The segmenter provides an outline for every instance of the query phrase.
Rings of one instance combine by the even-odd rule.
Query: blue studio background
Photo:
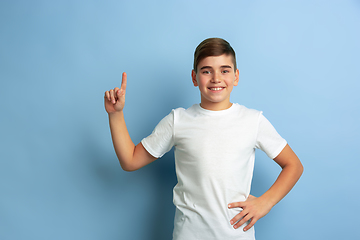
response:
[[[128,128],[134,142],[138,142],[150,133],[158,122],[175,107],[189,107],[200,100],[198,89],[192,86],[190,75],[195,47],[205,38],[217,36],[227,39],[236,51],[241,83],[233,90],[232,101],[263,111],[265,115],[288,141],[304,164],[305,172],[291,193],[256,224],[256,239],[276,240],[333,239],[360,239],[358,230],[360,166],[358,154],[359,137],[360,37],[360,0],[230,1],[79,1],[1,0],[0,5],[0,222],[0,240],[37,239],[89,239],[160,240],[171,239],[173,225],[174,207],[172,203],[172,188],[176,183],[173,152],[141,170],[129,173],[122,170],[113,151],[103,99],[105,91],[120,85],[122,71],[128,72],[127,100],[125,113]],[[262,152],[258,152],[255,168],[252,193],[258,196],[268,189],[281,169]]]

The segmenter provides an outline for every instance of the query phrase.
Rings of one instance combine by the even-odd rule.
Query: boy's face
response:
[[[231,106],[230,99],[230,94],[234,86],[238,86],[239,76],[239,71],[234,69],[234,66],[232,56],[223,54],[219,56],[213,56],[207,57],[200,61],[198,65],[197,73],[192,69],[192,79],[194,86],[199,87],[201,95],[201,106],[206,109],[211,110],[225,110]]]

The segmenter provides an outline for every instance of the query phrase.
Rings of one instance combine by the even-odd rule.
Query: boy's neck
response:
[[[201,100],[200,106],[204,109],[214,111],[219,111],[229,109],[232,105],[233,104],[229,101],[230,102],[220,103],[210,103],[202,101]]]

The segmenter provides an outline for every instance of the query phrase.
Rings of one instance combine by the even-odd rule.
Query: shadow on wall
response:
[[[111,239],[123,239],[132,236],[136,239],[144,239],[144,235],[148,240],[167,240],[172,238],[173,222],[175,210],[172,200],[172,190],[176,183],[174,156],[173,150],[166,154],[160,159],[149,165],[135,172],[126,172],[122,170],[115,156],[113,150],[108,151],[98,146],[94,137],[84,136],[83,135],[82,147],[78,150],[81,155],[81,166],[83,172],[74,180],[74,184],[80,189],[91,189],[90,193],[85,191],[83,194],[86,198],[99,198],[100,202],[93,202],[94,208],[104,209],[103,215],[105,215],[107,223],[102,222],[103,226],[102,232],[107,232],[111,237]],[[136,231],[140,225],[145,225],[141,231]],[[80,178],[88,173],[87,181]],[[140,206],[134,208],[128,206]],[[138,217],[143,214],[142,219]],[[109,206],[103,207],[104,204]]]
[[[165,240],[172,239],[173,223],[175,212],[175,208],[173,204],[173,188],[177,182],[175,170],[174,156],[173,149],[171,151],[158,160],[150,166],[153,176],[156,179],[155,184],[156,182],[157,192],[161,194],[156,195],[156,203],[152,212],[154,217],[152,229],[152,235],[148,238],[151,240]]]

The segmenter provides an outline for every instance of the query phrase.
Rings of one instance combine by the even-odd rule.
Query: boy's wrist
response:
[[[259,197],[259,198],[263,200],[264,204],[266,204],[270,209],[276,205],[278,201],[277,201],[272,197],[268,195],[270,194],[264,193],[263,195]]]
[[[112,117],[119,117],[123,116],[123,110],[119,110],[121,111],[117,111],[109,113],[108,112],[109,118]]]

